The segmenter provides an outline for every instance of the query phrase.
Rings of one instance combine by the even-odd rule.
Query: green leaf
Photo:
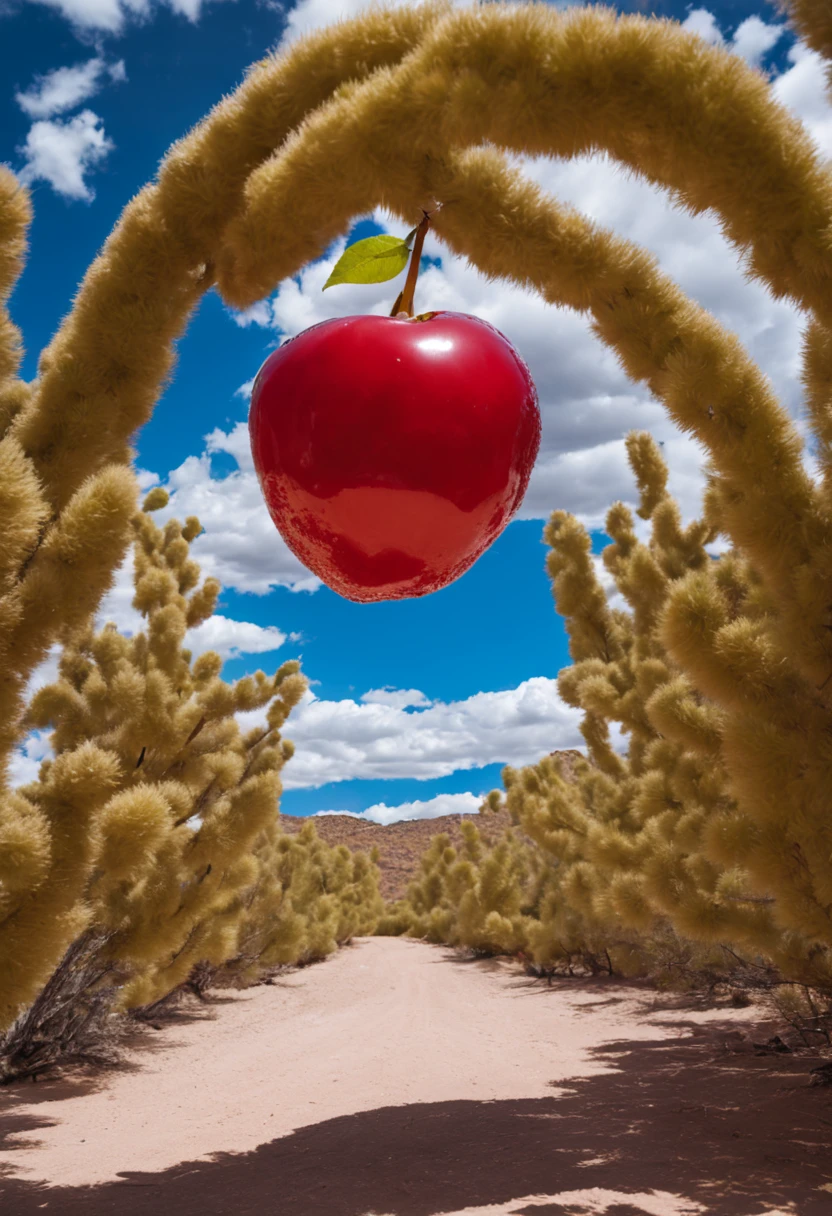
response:
[[[381,234],[364,239],[348,246],[334,268],[323,288],[344,283],[373,284],[388,281],[396,276],[406,267],[409,255],[408,243],[389,234]]]

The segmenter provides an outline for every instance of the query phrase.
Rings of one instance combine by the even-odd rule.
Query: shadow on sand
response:
[[[551,1098],[491,1102],[457,1101],[377,1109],[308,1126],[247,1153],[217,1155],[209,1161],[186,1162],[163,1172],[127,1174],[117,1181],[92,1187],[46,1187],[12,1174],[0,1179],[0,1208],[4,1216],[100,1216],[106,1212],[126,1216],[362,1216],[366,1213],[419,1216],[473,1209],[533,1195],[564,1196],[564,1202],[511,1209],[529,1216],[587,1211],[567,1194],[589,1188],[621,1192],[622,1200],[607,1209],[609,1216],[641,1216],[643,1209],[625,1196],[657,1191],[680,1197],[674,1211],[720,1216],[760,1216],[771,1211],[798,1216],[830,1216],[832,1202],[832,1091],[807,1084],[811,1060],[730,1055],[719,1045],[728,1026],[701,1029],[682,1019],[667,1024],[695,1038],[605,1044],[594,1056],[611,1071],[557,1086]],[[22,1157],[48,1119],[49,1100],[67,1096],[63,1085],[44,1085],[37,1094],[45,1119],[15,1114],[15,1103],[31,1103],[33,1087],[22,1088],[3,1105],[1,1131],[14,1137]]]

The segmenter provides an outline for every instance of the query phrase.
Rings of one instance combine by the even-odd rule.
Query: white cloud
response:
[[[691,11],[685,21],[681,23],[683,28],[698,35],[709,45],[721,45],[725,42],[714,15],[706,9],[696,9]]]
[[[613,575],[609,572],[604,564],[600,554],[592,554],[590,559],[595,573],[596,578],[606,595],[609,608],[613,610],[630,611],[629,606],[623,594],[619,591]],[[636,532],[640,531],[637,526]]]
[[[300,37],[318,29],[326,27],[337,21],[354,18],[372,6],[372,0],[301,0],[287,14],[287,23],[281,43],[281,47],[288,46]],[[384,7],[395,8],[411,3],[411,0],[386,0]],[[477,0],[453,0],[455,7],[467,7]]]
[[[113,622],[122,634],[131,636],[144,628],[144,621],[141,614],[131,605],[134,593],[133,568],[133,555],[131,549],[115,574],[113,585],[103,598],[96,616],[96,624],[100,629],[107,622]]]
[[[142,469],[134,466],[134,470],[140,490],[146,491],[159,484],[159,478],[157,474],[149,470]]]
[[[34,0],[32,1],[57,10],[75,29],[81,36],[88,36],[90,31],[118,34],[123,33],[126,25],[132,20],[145,20],[157,9],[165,6],[195,24],[199,20],[205,0],[112,0]]]
[[[832,154],[832,104],[827,94],[826,64],[821,56],[798,41],[788,50],[787,57],[792,66],[772,83],[772,91],[775,98],[794,112],[802,121],[823,155],[828,159]]]
[[[169,505],[156,514],[161,521],[173,516],[182,519],[196,514],[205,530],[192,544],[192,555],[199,562],[204,574],[219,578],[224,586],[261,595],[278,586],[285,586],[295,591],[315,591],[321,582],[305,568],[283,542],[266,508],[254,469],[246,423],[240,422],[227,433],[217,428],[205,438],[205,448],[199,457],[191,456],[169,474],[166,485],[171,495]],[[239,467],[226,476],[213,477],[211,467],[211,455],[220,452],[229,454]]]
[[[763,56],[775,46],[786,29],[785,24],[768,24],[756,15],[749,16],[737,28],[732,38],[727,42],[720,29],[715,15],[707,9],[700,8],[691,11],[686,19],[681,23],[683,29],[696,34],[711,46],[725,47],[748,62],[752,67],[759,67]]]
[[[332,815],[347,814],[359,819],[368,820],[382,825],[386,825],[406,820],[431,819],[449,815],[471,815],[478,814],[484,797],[470,793],[458,793],[456,794],[440,794],[428,800],[420,800],[389,806],[383,802],[374,804],[360,814],[343,811],[331,810],[317,812],[317,815]]]
[[[361,701],[366,704],[377,704],[390,706],[397,709],[416,708],[425,708],[432,704],[422,691],[413,689],[405,690],[388,687],[371,690],[362,695]]]
[[[9,766],[9,782],[11,789],[37,780],[41,762],[52,757],[53,753],[50,745],[48,732],[32,731],[18,748],[11,755]]]
[[[286,788],[311,788],[351,779],[441,778],[459,770],[475,770],[491,764],[526,765],[555,749],[585,747],[578,728],[580,714],[562,702],[554,679],[534,677],[509,690],[477,693],[463,701],[427,703],[423,709],[355,700],[325,701],[308,690],[288,722],[286,732],[298,749],[283,774]],[[222,647],[242,653],[266,652],[277,639],[269,629],[238,622],[224,622],[215,636],[205,637],[203,649]],[[414,818],[447,813],[473,813],[471,805],[442,803],[433,799],[414,803],[406,814],[379,803],[375,813]],[[15,784],[31,778],[33,757],[42,758],[46,744],[27,740],[15,757]],[[244,729],[263,721],[262,710],[237,715]],[[55,676],[55,655],[50,670],[37,672],[31,686],[40,686]],[[108,619],[103,610],[99,619]]]
[[[242,656],[272,652],[280,648],[287,641],[287,635],[274,626],[261,626],[255,623],[235,620],[215,613],[211,618],[187,632],[185,645],[195,655],[214,650],[225,660]]]
[[[51,731],[32,730],[26,735],[12,752],[9,765],[9,784],[11,788],[37,780],[40,764],[43,759],[52,758],[53,754],[50,743]],[[61,650],[60,645],[54,644],[50,649],[46,659],[35,668],[27,684],[25,699],[27,704],[38,690],[56,681],[58,677],[58,666]]]
[[[57,680],[58,676],[58,665],[62,647],[58,644],[53,644],[50,648],[46,658],[34,669],[27,684],[25,699],[27,703],[36,691]]]
[[[35,122],[29,130],[25,143],[19,150],[27,162],[18,176],[27,184],[37,180],[47,181],[56,192],[67,198],[92,201],[95,192],[85,182],[85,175],[104,160],[114,146],[103,130],[102,119],[87,109],[68,120],[40,120]]]
[[[732,50],[754,67],[758,67],[763,56],[777,44],[786,27],[783,25],[767,24],[756,15],[752,15],[742,22],[735,32],[732,41]]]
[[[124,22],[125,10],[120,0],[35,0],[37,2],[59,11],[63,17],[80,30],[93,30],[114,33],[119,32]],[[148,4],[143,3],[130,4],[131,10],[143,13],[147,11]]]
[[[205,437],[206,449],[207,454],[223,452],[233,457],[242,471],[254,471],[254,466],[249,433],[247,424],[239,421],[230,432],[226,433],[217,428]]]
[[[111,80],[114,83],[122,83],[127,81],[126,67],[123,60],[118,60],[107,65],[107,70]]]
[[[320,700],[310,690],[292,714],[285,732],[295,743],[297,751],[283,773],[286,788],[308,788],[351,779],[405,778],[426,779],[443,777],[459,770],[477,769],[493,763],[520,765],[530,763],[556,748],[584,747],[578,728],[580,715],[560,699],[554,679],[535,677],[510,690],[478,693],[460,702],[435,702],[422,709],[407,709],[387,704]],[[246,727],[262,721],[262,713],[238,715]]]
[[[74,108],[97,93],[107,78],[120,82],[127,79],[123,60],[108,64],[98,56],[80,65],[59,68],[45,75],[37,76],[27,91],[16,93],[16,102],[31,119],[45,119]]]
[[[246,328],[251,325],[268,326],[271,322],[271,312],[268,300],[263,300],[257,302],[244,311],[228,310],[237,325],[242,328]]]
[[[826,63],[818,53],[808,48],[804,42],[798,40],[788,49],[787,58],[792,66],[771,81],[773,97],[789,108],[801,119],[824,156],[832,156],[832,108],[827,92]],[[711,45],[725,46],[754,67],[759,67],[763,56],[776,45],[787,29],[786,24],[768,24],[756,15],[749,16],[738,26],[729,44],[722,34],[715,16],[707,8],[692,10],[681,26],[696,33]]]

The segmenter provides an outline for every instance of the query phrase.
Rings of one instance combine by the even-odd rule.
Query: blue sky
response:
[[[528,763],[548,750],[580,743],[574,714],[559,702],[553,680],[568,658],[564,628],[553,609],[540,540],[544,518],[556,506],[575,511],[590,528],[600,551],[603,515],[614,499],[633,501],[633,488],[623,455],[623,437],[632,426],[649,429],[664,442],[675,490],[688,517],[696,513],[701,485],[701,455],[640,386],[630,385],[582,318],[543,305],[524,292],[486,283],[429,239],[418,299],[424,307],[450,307],[484,316],[506,332],[530,364],[540,391],[545,430],[541,454],[521,515],[470,572],[445,590],[423,599],[376,605],[350,604],[316,583],[282,545],[261,504],[246,445],[247,386],[272,347],[324,316],[388,309],[399,287],[320,289],[343,243],[246,314],[236,316],[209,292],[180,344],[176,377],[135,444],[144,482],[168,485],[175,514],[198,513],[206,527],[194,554],[224,582],[218,620],[193,642],[222,650],[229,678],[300,655],[312,692],[286,730],[299,749],[287,770],[283,809],[295,814],[344,809],[384,819],[475,808],[477,797],[497,785],[503,763]],[[34,376],[37,356],[69,308],[78,284],[127,201],[152,177],[165,150],[240,82],[245,67],[281,42],[361,7],[359,0],[303,0],[296,6],[240,0],[218,2],[133,0],[0,0],[0,157],[31,183],[35,212],[28,263],[11,305],[28,347],[23,375]],[[799,420],[800,402],[797,374],[801,317],[744,278],[712,219],[687,217],[644,183],[628,179],[600,157],[568,163],[527,162],[526,170],[555,195],[652,250],[687,291],[738,332]],[[823,70],[768,2],[734,0],[698,5],[658,0],[616,5],[621,12],[646,11],[680,20],[711,43],[720,41],[771,76],[777,96],[801,116],[828,156],[832,150],[832,112],[823,95]],[[128,578],[123,575],[103,611],[126,629],[133,628]],[[28,775],[45,744],[38,739],[17,759],[20,777]],[[379,212],[359,225],[358,233],[399,228]]]

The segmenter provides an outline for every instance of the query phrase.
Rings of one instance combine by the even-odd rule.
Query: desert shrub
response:
[[[540,977],[597,975],[650,976],[658,983],[680,989],[699,986],[718,974],[713,986],[727,984],[728,960],[721,950],[682,940],[666,922],[655,922],[649,934],[639,933],[618,924],[587,918],[564,897],[560,885],[560,864],[519,828],[507,828],[496,834],[486,829],[489,808],[487,801],[482,807],[483,827],[470,820],[462,824],[463,844],[457,849],[445,833],[433,837],[403,898],[388,907],[375,932],[388,935],[406,935],[481,956],[510,955],[521,961],[529,973]],[[575,753],[567,753],[570,780]]]
[[[262,859],[262,877],[248,895],[239,935],[236,955],[228,960],[223,970],[226,982],[250,982],[282,966],[320,960],[355,937],[374,934],[385,907],[378,888],[378,868],[374,858],[362,852],[353,853],[345,846],[330,847],[317,837],[313,823],[306,823],[297,835],[283,833],[276,822],[264,832],[256,851]]]
[[[476,825],[469,820],[461,824],[463,840],[460,849],[455,848],[446,834],[436,836],[420,861],[419,872],[409,885],[405,898],[394,907],[389,920],[382,922],[383,931],[390,932],[395,929],[429,941],[461,946],[479,954],[516,953],[526,944],[527,902],[532,897],[535,856],[520,839],[507,831],[494,845],[485,843]]]
[[[128,639],[109,624],[97,633],[89,625],[63,647],[57,682],[38,691],[25,719],[31,727],[50,728],[54,758],[43,762],[37,781],[19,790],[19,796],[48,822],[54,845],[43,883],[20,906],[4,944],[8,981],[3,990],[11,1026],[3,1047],[8,1073],[43,1066],[44,1060],[77,1051],[103,1033],[108,1013],[155,1005],[184,985],[201,993],[224,967],[251,983],[272,965],[322,957],[356,934],[372,930],[380,907],[376,869],[369,859],[319,842],[310,824],[298,837],[283,836],[279,827],[280,771],[294,750],[280,731],[307,686],[294,661],[283,664],[272,677],[259,672],[230,684],[221,680],[221,657],[210,651],[194,658],[185,646],[186,632],[212,615],[219,586],[213,579],[202,582],[188,547],[200,530],[197,519],[156,526],[150,513],[166,505],[166,493],[154,489],[135,519],[135,606],[146,627]],[[66,806],[66,768],[107,774],[106,796]],[[235,715],[257,709],[263,723],[244,733]]]
[[[516,823],[541,854],[526,870],[541,875],[522,949],[541,972],[578,968],[650,975],[677,986],[741,983],[759,988],[754,975],[781,976],[819,991],[830,987],[830,966],[825,938],[796,925],[789,910],[793,887],[777,888],[758,858],[764,847],[789,855],[798,823],[815,857],[825,828],[820,813],[809,819],[805,802],[790,802],[780,786],[771,791],[781,811],[775,834],[761,844],[759,800],[735,783],[722,741],[732,725],[729,709],[701,692],[667,643],[667,623],[677,595],[692,576],[726,598],[733,623],[776,619],[754,566],[733,548],[712,557],[707,548],[720,533],[714,520],[695,521],[682,530],[679,509],[667,492],[667,470],[657,446],[646,434],[631,434],[626,445],[640,491],[639,516],[650,524],[649,539],[639,541],[631,512],[620,503],[611,508],[605,526],[612,540],[601,556],[619,601],[613,606],[596,573],[589,535],[576,519],[556,511],[546,530],[556,605],[567,626],[573,663],[558,676],[562,696],[581,711],[587,758],[570,761],[567,773],[557,752],[524,769],[505,771],[506,803]],[[422,888],[443,893],[432,923],[450,943],[459,940],[456,920],[448,911],[455,901],[436,851],[426,859],[429,879]],[[418,898],[412,902],[411,932],[421,932]],[[626,751],[612,747],[614,730],[626,742]]]
[[[552,548],[548,561],[556,603],[568,629],[573,664],[558,676],[562,696],[581,710],[588,757],[567,783],[552,757],[519,772],[506,770],[507,802],[517,821],[550,857],[558,875],[543,922],[569,916],[591,938],[599,928],[623,926],[646,939],[666,922],[681,939],[719,946],[725,942],[749,957],[770,959],[787,976],[820,985],[828,981],[827,943],[821,918],[824,884],[815,888],[778,861],[776,870],[770,861],[819,849],[825,827],[809,783],[789,792],[787,767],[768,773],[767,805],[757,776],[749,773],[752,757],[735,747],[740,730],[753,749],[758,738],[745,717],[750,699],[759,731],[767,721],[753,692],[762,647],[749,639],[774,637],[782,626],[764,579],[736,547],[712,557],[705,547],[719,536],[717,493],[710,485],[705,518],[681,529],[679,509],[667,492],[667,470],[656,444],[645,434],[629,435],[627,448],[640,490],[639,516],[651,524],[649,540],[638,540],[632,515],[620,502],[610,509],[605,528],[614,541],[601,554],[623,607],[612,607],[596,575],[589,536],[575,519],[556,511],[545,533]],[[721,627],[734,648],[720,652],[742,669],[743,705],[719,696],[715,684],[697,680],[697,663],[678,645],[677,618],[695,586],[700,605],[716,603],[725,611]],[[767,663],[776,665],[800,702],[797,673],[786,675],[787,653],[768,644]],[[801,700],[809,716],[818,710],[813,693],[805,685]],[[616,729],[627,745],[623,754],[611,747],[611,729]],[[798,888],[803,893],[803,922],[793,915]]]

